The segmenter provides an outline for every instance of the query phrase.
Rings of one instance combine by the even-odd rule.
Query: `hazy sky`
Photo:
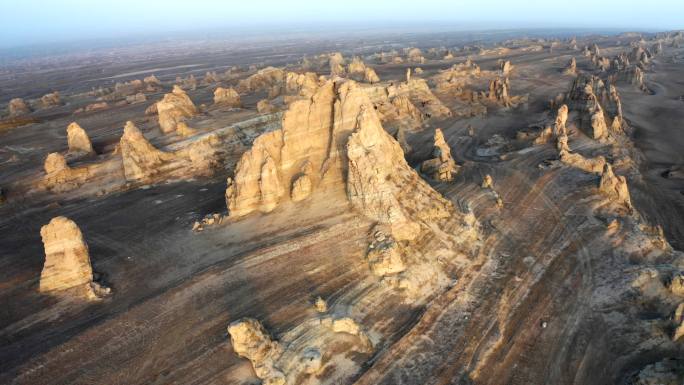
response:
[[[488,0],[416,0],[404,1],[340,0],[294,1],[278,0],[245,0],[239,1],[197,0],[0,0],[0,46],[7,47],[67,40],[131,36],[145,34],[210,29],[237,29],[249,26],[299,26],[332,23],[339,27],[348,23],[356,26],[381,21],[385,24],[420,25],[429,26],[429,22],[448,22],[455,29],[530,27],[585,27],[664,30],[684,28],[684,0],[546,0],[542,1]]]

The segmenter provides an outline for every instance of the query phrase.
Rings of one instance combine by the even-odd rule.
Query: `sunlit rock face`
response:
[[[174,85],[173,92],[166,94],[162,100],[156,104],[157,106],[158,117],[160,128],[164,133],[169,133],[175,131],[178,123],[188,118],[193,116],[197,113],[197,109],[183,89],[178,86]]]

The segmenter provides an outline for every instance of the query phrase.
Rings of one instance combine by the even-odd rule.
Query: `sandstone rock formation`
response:
[[[153,182],[160,178],[181,178],[199,176],[208,176],[212,174],[217,164],[217,153],[216,148],[218,140],[215,134],[205,136],[194,141],[183,148],[174,152],[167,152],[157,149],[145,138],[137,127],[132,122],[128,121],[125,126],[119,145],[123,164],[124,174],[127,181],[135,181],[148,183]]]
[[[434,135],[434,148],[432,154],[434,158],[424,161],[421,165],[421,172],[429,175],[432,179],[444,182],[452,181],[454,176],[458,171],[458,167],[451,155],[450,147],[445,140],[441,129],[437,128]]]
[[[451,112],[433,93],[425,79],[416,78],[412,78],[407,74],[408,81],[397,85],[391,85],[387,87],[387,94],[389,99],[392,100],[397,97],[404,96],[408,98],[414,106],[421,110],[425,118],[442,118],[451,116]]]
[[[575,57],[572,57],[565,69],[564,72],[566,74],[572,75],[576,75],[577,71],[577,65]]]
[[[338,76],[344,76],[345,72],[344,67],[344,59],[341,53],[337,52],[330,55],[329,61],[330,73],[331,78]]]
[[[22,116],[29,114],[31,111],[30,107],[26,103],[23,99],[19,98],[11,99],[8,105],[9,114],[10,118]]]
[[[67,137],[68,143],[69,153],[80,154],[93,154],[94,152],[91,142],[87,134],[83,128],[76,122],[72,122],[67,128]]]
[[[632,208],[631,199],[625,176],[617,176],[613,173],[612,166],[606,162],[603,168],[599,185],[599,191],[613,201],[626,207],[631,210]]]
[[[257,104],[256,109],[257,107],[257,112],[263,114],[267,114],[272,113],[276,111],[276,107],[272,105],[270,101],[267,99],[263,99],[256,103]]]
[[[497,77],[489,82],[489,86],[488,99],[493,102],[500,104],[505,107],[511,107],[512,105],[511,100],[509,94],[509,83],[508,78],[502,78]]]
[[[513,68],[513,66],[510,61],[506,60],[506,61],[501,60],[503,61],[499,61],[499,68],[501,75],[501,76],[506,77],[509,75]]]
[[[180,88],[184,90],[195,90],[197,87],[197,81],[193,74],[190,74],[189,76],[185,78],[177,77],[176,78],[175,82],[179,87]]]
[[[46,293],[62,292],[70,289],[77,296],[81,296],[87,299],[97,299],[110,294],[110,289],[101,286],[93,281],[93,274],[87,245],[79,228],[73,221],[65,217],[55,217],[48,224],[43,226],[40,231],[45,251],[45,261],[40,280],[40,291]]]
[[[146,91],[151,92],[156,92],[162,89],[162,85],[158,78],[153,74],[144,78],[143,81]]]
[[[240,95],[233,88],[229,88],[217,87],[214,92],[214,104],[222,104],[234,108],[241,107]]]
[[[71,190],[80,186],[87,181],[89,174],[88,168],[72,168],[68,166],[64,156],[58,153],[50,153],[46,158],[44,165],[45,175],[42,182],[44,187],[48,190],[59,193]]]
[[[263,382],[263,384],[274,385],[284,385],[286,382],[285,375],[278,369],[274,366],[274,362],[281,353],[282,349],[277,342],[273,341],[260,323],[256,320],[247,318],[233,323],[228,327],[228,331],[233,349],[238,356],[246,358],[251,362],[256,374]]]
[[[300,74],[292,72],[287,72],[285,79],[285,92],[289,95],[295,95],[305,97],[311,97],[318,88],[319,84],[318,76],[312,72],[307,72],[303,74]]]
[[[162,132],[167,133],[175,131],[177,124],[185,119],[193,116],[197,113],[197,109],[186,93],[178,86],[174,85],[173,91],[165,95],[161,101],[156,103],[158,115],[159,124]]]
[[[412,239],[420,229],[417,222],[449,216],[451,205],[432,190],[407,164],[400,146],[382,127],[378,117],[365,91],[352,81],[337,83],[328,81],[319,88],[311,98],[294,101],[283,116],[282,129],[264,133],[254,141],[252,148],[244,153],[236,168],[235,177],[229,180],[226,192],[226,202],[231,216],[238,217],[256,211],[269,212],[283,199],[292,196],[292,187],[305,166],[314,191],[323,183],[346,183],[349,201],[363,214],[376,221],[390,226],[396,239]],[[347,169],[347,181],[343,179]]]
[[[422,52],[419,48],[409,48],[407,52],[407,57],[409,62],[414,63],[424,63],[425,59]]]
[[[380,82],[380,79],[373,68],[367,67],[366,68],[364,74],[364,81],[371,84],[375,83]]]
[[[382,277],[399,273],[405,270],[406,266],[403,260],[403,249],[385,227],[381,225],[377,225],[372,231],[372,235],[366,257],[368,261],[371,271],[377,276]]]
[[[55,92],[44,95],[41,98],[41,103],[44,109],[45,108],[46,108],[58,106],[61,104],[61,99],[60,95],[58,91],[55,91]]]
[[[253,92],[259,90],[268,90],[275,86],[281,87],[285,79],[285,74],[283,70],[275,67],[267,67],[258,71],[254,74],[245,79],[241,80],[238,85],[238,91],[243,92]]]
[[[613,112],[621,114],[621,110],[619,97],[611,96],[603,81],[597,77],[580,75],[576,78],[568,95],[568,99],[573,107],[580,112],[580,126],[592,139],[601,140],[606,139],[609,133],[606,121],[606,113],[603,108],[601,102],[605,105],[610,106]],[[613,94],[617,95],[616,89]]]

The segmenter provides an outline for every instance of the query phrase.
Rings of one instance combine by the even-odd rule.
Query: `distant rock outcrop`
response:
[[[161,101],[156,103],[158,115],[159,124],[162,132],[167,133],[175,131],[178,123],[197,114],[197,109],[189,97],[179,86],[175,85],[172,92],[165,95]]]
[[[93,274],[87,245],[79,228],[73,221],[65,217],[55,217],[48,224],[43,226],[40,231],[45,251],[45,261],[40,280],[40,292],[57,294],[66,290],[71,294],[89,299],[98,299],[111,293],[110,289],[104,287],[93,281]]]
[[[568,64],[564,70],[564,73],[567,74],[572,75],[576,75],[577,71],[577,65],[575,57],[572,57]]]
[[[508,76],[513,69],[513,66],[510,61],[506,60],[502,60],[500,61],[499,62],[499,70],[501,74],[501,76],[506,77]]]
[[[83,128],[76,122],[72,122],[67,128],[67,136],[69,153],[80,154],[93,154],[94,152],[91,142],[87,134]]]
[[[23,116],[29,114],[31,110],[27,103],[21,98],[15,98],[11,99],[8,105],[9,115],[11,118]]]
[[[505,107],[511,107],[512,105],[511,99],[509,95],[509,87],[510,87],[508,78],[500,78],[498,77],[489,81],[489,86],[488,99],[493,102],[500,104]]]
[[[41,104],[43,108],[48,108],[57,106],[61,105],[61,99],[60,95],[58,91],[55,91],[55,92],[44,95],[41,98]]]
[[[276,111],[276,107],[267,99],[263,99],[256,103],[257,104],[256,109],[257,107],[257,112],[261,114],[265,114],[272,113]]]
[[[344,58],[340,52],[336,52],[331,54],[329,58],[330,76],[333,77],[340,76],[340,77],[345,75],[344,62]]]
[[[217,87],[214,92],[214,104],[220,104],[235,108],[241,107],[241,103],[240,96],[235,89],[229,88]]]
[[[245,79],[241,80],[238,85],[238,90],[241,92],[253,92],[259,90],[268,90],[275,86],[280,87],[283,83],[285,79],[285,72],[281,69],[273,67],[267,67],[258,71],[254,74]]]
[[[434,135],[434,148],[432,154],[434,158],[424,161],[421,165],[421,172],[430,176],[432,179],[445,182],[453,180],[454,175],[458,172],[458,167],[451,155],[451,151],[449,145],[445,140],[441,129],[437,128]]]
[[[129,121],[125,126],[119,145],[122,158],[125,178],[129,181],[135,181],[148,183],[153,182],[161,178],[182,178],[198,176],[208,176],[212,174],[218,161],[216,148],[218,140],[215,135],[208,135],[193,141],[185,147],[173,152],[167,152],[157,149],[146,139],[135,125]]]

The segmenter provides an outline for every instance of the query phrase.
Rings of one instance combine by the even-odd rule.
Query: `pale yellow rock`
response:
[[[251,363],[257,376],[261,379],[263,384],[276,385],[284,385],[287,381],[282,371],[274,366],[274,362],[283,351],[277,342],[273,341],[259,321],[248,318],[230,324],[227,330],[229,335],[233,349],[238,356],[248,359]]]
[[[337,52],[330,55],[329,61],[330,73],[331,78],[338,76],[344,76],[345,72],[344,67],[344,59],[341,53]]]
[[[319,297],[318,296],[315,302],[315,307],[318,313],[325,313],[328,311],[328,307],[327,303],[323,298]]]
[[[131,181],[150,183],[173,178],[182,179],[187,179],[199,176],[211,176],[218,165],[217,150],[220,142],[216,134],[201,136],[180,149],[172,152],[168,152],[157,149],[149,142],[132,122],[128,121],[124,128],[124,132],[119,143],[119,150],[121,154],[123,167],[126,180]],[[184,131],[182,125],[180,131]],[[186,134],[191,132],[185,131]]]
[[[42,182],[43,186],[48,190],[59,193],[68,191],[78,187],[87,181],[89,174],[89,168],[72,168],[68,166],[64,156],[58,153],[50,153],[46,158],[44,165],[45,175]]]
[[[93,274],[87,245],[79,228],[73,221],[65,217],[55,217],[48,224],[43,226],[40,231],[45,251],[45,262],[41,274],[39,290],[45,293],[59,292],[71,289],[70,294],[88,299],[95,299],[110,293],[109,289],[100,286],[93,282]]]
[[[500,68],[501,73],[503,76],[507,76],[509,75],[513,68],[513,66],[510,61],[506,60],[507,61],[501,61],[499,70]]]
[[[433,154],[434,158],[423,162],[421,166],[421,172],[430,175],[433,179],[441,181],[452,181],[454,176],[459,171],[456,163],[451,155],[451,151],[449,145],[445,140],[441,129],[437,128],[434,135],[434,143]]]
[[[272,105],[269,100],[265,99],[261,99],[257,104],[257,112],[262,114],[266,114],[275,112],[276,110],[275,106]]]
[[[612,200],[618,203],[622,204],[631,209],[632,206],[629,191],[625,176],[616,176],[613,172],[611,165],[609,163],[605,163],[599,185],[599,191],[604,194]]]
[[[399,273],[405,270],[406,266],[403,260],[402,251],[401,247],[392,236],[385,231],[382,226],[379,225],[374,228],[370,245],[366,257],[368,261],[370,268],[374,275],[382,277]]]
[[[159,150],[152,145],[143,135],[133,122],[128,121],[125,125],[123,134],[119,142],[119,146],[122,157],[124,172],[127,180],[144,180],[148,179],[160,171],[160,168],[164,162],[171,160],[172,155]]]
[[[319,78],[314,72],[307,72],[303,74],[300,74],[292,72],[287,72],[285,79],[285,87],[287,95],[296,95],[306,97],[310,97],[315,93],[319,86]]]
[[[295,179],[291,191],[291,199],[296,202],[301,201],[307,198],[311,193],[313,189],[311,179],[308,175],[304,174]]]
[[[197,114],[197,109],[186,93],[178,86],[174,85],[173,91],[165,95],[161,101],[156,103],[159,123],[162,132],[167,133],[175,131],[178,123]]]
[[[559,153],[561,162],[580,169],[586,172],[597,174],[601,175],[607,162],[604,157],[600,156],[592,158],[587,158],[579,154],[570,152],[566,150],[561,150]],[[567,139],[565,144],[567,147]],[[561,143],[559,139],[559,144]]]
[[[400,119],[410,119],[414,120],[417,124],[421,123],[423,119],[422,114],[415,106],[410,100],[408,96],[404,95],[399,95],[392,99],[391,103],[396,109],[398,115],[397,118]]]
[[[90,140],[87,134],[83,128],[76,122],[72,122],[72,123],[68,125],[67,130],[68,151],[71,153],[81,153],[90,154],[94,153],[94,151]]]
[[[364,74],[364,81],[371,84],[380,82],[380,78],[379,77],[373,68],[367,67],[366,68]]]
[[[481,187],[487,189],[485,188],[493,189],[493,179],[490,174],[486,174],[483,179],[483,181],[481,185]]]
[[[575,57],[572,57],[568,64],[564,70],[564,72],[565,74],[574,75],[577,73],[577,66]]]
[[[672,279],[669,286],[670,291],[675,295],[684,296],[684,273],[676,273],[672,278]]]
[[[41,103],[44,108],[54,107],[60,105],[61,103],[61,99],[60,95],[58,91],[55,91],[55,92],[44,95],[41,98]]]
[[[559,136],[563,135],[567,135],[567,131],[566,124],[568,117],[568,107],[564,104],[558,109],[557,114],[555,121],[554,128],[554,135]]]
[[[240,96],[235,89],[229,88],[217,87],[214,92],[214,104],[222,104],[227,106],[236,108],[241,107],[241,103]]]
[[[179,122],[176,127],[176,133],[180,136],[185,138],[188,137],[195,135],[198,131],[190,127],[184,122]]]
[[[9,116],[12,117],[17,117],[29,114],[31,111],[30,107],[26,103],[23,99],[19,98],[12,98],[8,104]]]

